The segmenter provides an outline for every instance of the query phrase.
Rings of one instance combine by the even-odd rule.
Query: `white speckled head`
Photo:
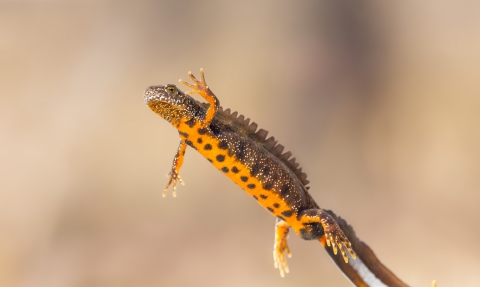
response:
[[[167,104],[180,105],[184,102],[185,94],[174,85],[170,84],[163,86],[164,85],[155,86],[151,86],[146,89],[144,93],[144,100],[147,105],[154,103],[156,104],[162,102]]]
[[[156,113],[174,125],[176,125],[183,120],[185,121],[191,119],[194,115],[192,108],[197,105],[191,102],[196,102],[190,96],[186,95],[174,85],[170,84],[165,86],[161,85],[148,87],[144,93],[144,102]]]

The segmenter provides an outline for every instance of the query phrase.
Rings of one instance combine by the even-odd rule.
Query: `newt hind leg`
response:
[[[290,250],[287,243],[289,228],[290,226],[283,220],[277,218],[275,229],[275,239],[273,255],[274,259],[274,266],[279,269],[281,277],[284,277],[285,273],[289,273],[289,269],[286,260],[285,253],[288,257],[292,257],[291,256]]]
[[[203,69],[200,69],[200,81],[197,80],[189,70],[188,74],[193,82],[193,85],[187,82],[179,79],[179,82],[193,90],[186,92],[186,94],[198,94],[204,98],[210,105],[206,113],[204,124],[204,127],[207,127],[210,123],[214,116],[220,106],[220,103],[218,99],[209,88],[205,81],[204,73]]]
[[[356,255],[352,248],[351,242],[347,238],[334,218],[322,209],[308,209],[299,213],[298,217],[302,227],[295,231],[304,239],[319,239],[322,235],[322,230],[319,225],[323,228],[326,244],[332,247],[335,255],[340,248],[340,250],[346,263],[348,263],[347,251],[354,260]]]

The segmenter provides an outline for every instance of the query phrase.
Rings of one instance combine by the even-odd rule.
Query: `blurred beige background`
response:
[[[442,286],[479,286],[480,277],[480,127],[480,1],[303,1],[0,1],[0,286],[351,286],[317,242],[306,242],[292,235],[289,243],[294,256],[289,260],[291,273],[282,280],[272,263],[274,218],[190,148],[181,173],[187,185],[179,187],[177,198],[161,196],[178,142],[176,130],[144,105],[142,93],[148,85],[172,83],[203,67],[209,84],[223,104],[250,117],[292,151],[309,175],[312,194],[321,206],[335,211],[353,225],[357,233],[392,271],[412,286],[428,286],[434,278]]]

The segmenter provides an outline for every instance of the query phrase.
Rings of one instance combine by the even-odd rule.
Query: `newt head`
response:
[[[144,91],[144,101],[153,111],[175,126],[177,126],[179,122],[190,120],[194,115],[189,107],[192,107],[192,103],[193,99],[181,91],[173,84],[168,85],[150,86]]]

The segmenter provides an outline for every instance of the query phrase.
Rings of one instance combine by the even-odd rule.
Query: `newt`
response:
[[[307,240],[317,240],[321,243],[338,266],[356,286],[407,286],[400,281],[389,281],[397,278],[378,261],[369,248],[356,238],[355,234],[349,225],[330,211],[320,208],[309,193],[307,176],[299,166],[291,152],[284,152],[284,147],[273,137],[267,138],[268,132],[258,128],[257,124],[229,109],[222,108],[218,99],[206,83],[202,68],[199,81],[189,72],[193,85],[180,79],[180,83],[192,89],[185,93],[172,84],[152,86],[148,87],[144,93],[144,100],[151,110],[169,122],[178,130],[180,141],[171,169],[168,175],[169,179],[163,194],[164,198],[171,186],[175,197],[178,183],[184,183],[180,177],[180,169],[183,163],[187,146],[191,147],[202,155],[220,171],[234,182],[270,213],[276,217],[274,246],[273,255],[275,268],[278,268],[282,277],[290,271],[285,258],[291,256],[287,240],[290,227],[301,238]],[[201,103],[188,94],[198,94],[209,103]],[[362,255],[357,260],[356,246]],[[338,249],[342,256],[337,256]],[[384,276],[383,280],[377,278]]]

